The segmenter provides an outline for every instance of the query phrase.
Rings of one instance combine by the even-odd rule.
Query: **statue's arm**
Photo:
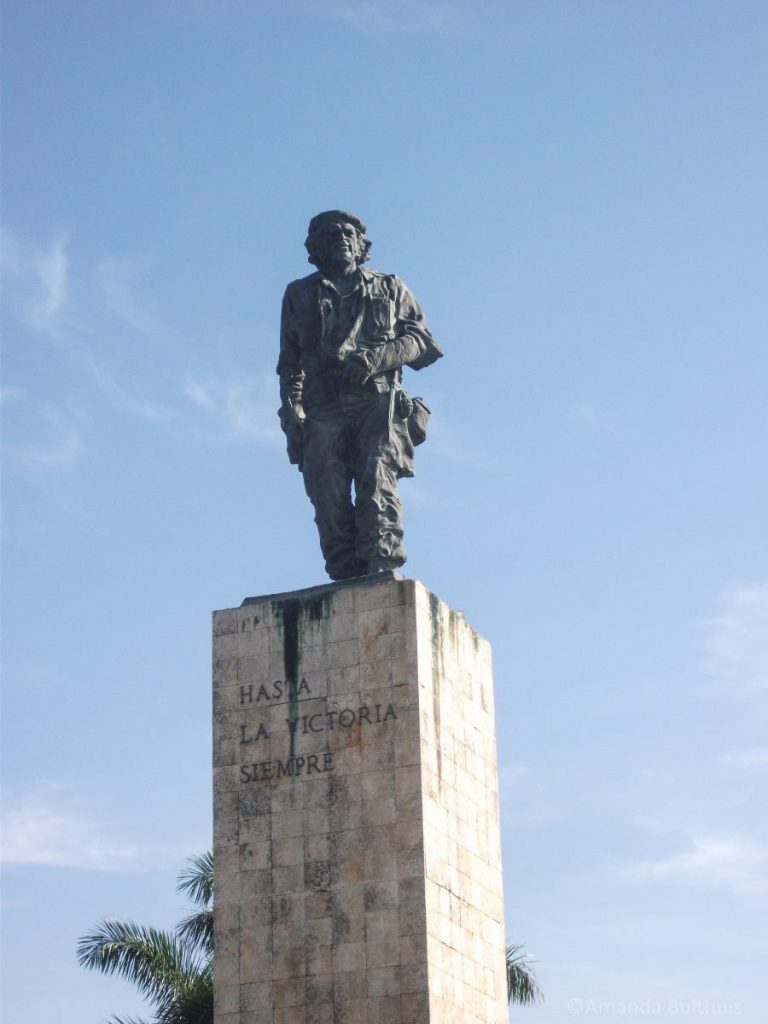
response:
[[[407,365],[416,370],[421,369],[435,362],[444,355],[442,350],[428,329],[425,316],[419,304],[411,292],[403,282],[396,278],[399,336],[394,342],[408,340],[416,342],[416,346],[411,348],[408,354],[409,358],[405,359],[401,365]]]
[[[397,337],[385,343],[374,350],[364,353],[370,376],[407,365],[416,370],[424,368],[438,359],[444,354],[429,331],[423,311],[414,296],[403,282],[396,278],[394,280],[397,323]]]
[[[293,301],[289,287],[284,295],[281,314],[280,349],[277,370],[280,380],[281,409],[280,416],[283,429],[292,422],[303,420],[304,416],[302,405],[304,378],[304,373],[301,362],[301,353],[299,339],[295,324]]]
[[[305,416],[302,403],[304,380],[305,375],[301,363],[301,353],[298,333],[295,326],[293,304],[289,288],[286,292],[283,300],[281,317],[280,352],[277,367],[280,383],[281,406],[278,412],[282,429],[286,436],[288,457],[290,462],[302,468],[303,462],[303,424]]]

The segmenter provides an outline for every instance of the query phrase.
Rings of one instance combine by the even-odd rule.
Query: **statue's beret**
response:
[[[312,218],[309,223],[308,234],[310,234],[328,221],[341,221],[352,224],[357,230],[364,234],[366,231],[366,227],[359,217],[347,211],[341,210],[330,210],[319,213]]]

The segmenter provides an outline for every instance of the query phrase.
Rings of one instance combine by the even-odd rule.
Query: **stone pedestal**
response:
[[[214,613],[215,1024],[507,1024],[497,772],[490,645],[419,582],[383,574],[353,582],[246,600],[242,607]]]

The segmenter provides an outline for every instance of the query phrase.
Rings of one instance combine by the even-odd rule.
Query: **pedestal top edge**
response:
[[[275,602],[279,603],[292,599],[309,600],[352,588],[368,587],[388,583],[410,583],[421,589],[427,600],[443,607],[448,617],[455,617],[466,625],[477,638],[490,646],[488,639],[468,622],[462,611],[455,610],[436,594],[419,579],[404,577],[395,569],[356,578],[289,591],[247,597],[237,606],[213,611],[214,624],[220,617],[236,613],[238,608],[242,609],[251,606]],[[214,632],[218,631],[214,625]]]
[[[368,586],[387,582],[404,580],[402,575],[393,569],[353,578],[291,591],[274,593],[263,595],[247,597],[242,601],[240,607],[267,602],[284,600],[291,598],[302,598],[329,593],[354,586]]]

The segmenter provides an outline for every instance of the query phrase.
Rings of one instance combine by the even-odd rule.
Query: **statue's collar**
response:
[[[373,278],[373,274],[361,267],[357,267],[358,279],[352,291],[356,291],[361,287],[369,285]],[[319,271],[317,284],[321,287],[327,287],[334,291],[339,291],[333,281],[332,281]]]

